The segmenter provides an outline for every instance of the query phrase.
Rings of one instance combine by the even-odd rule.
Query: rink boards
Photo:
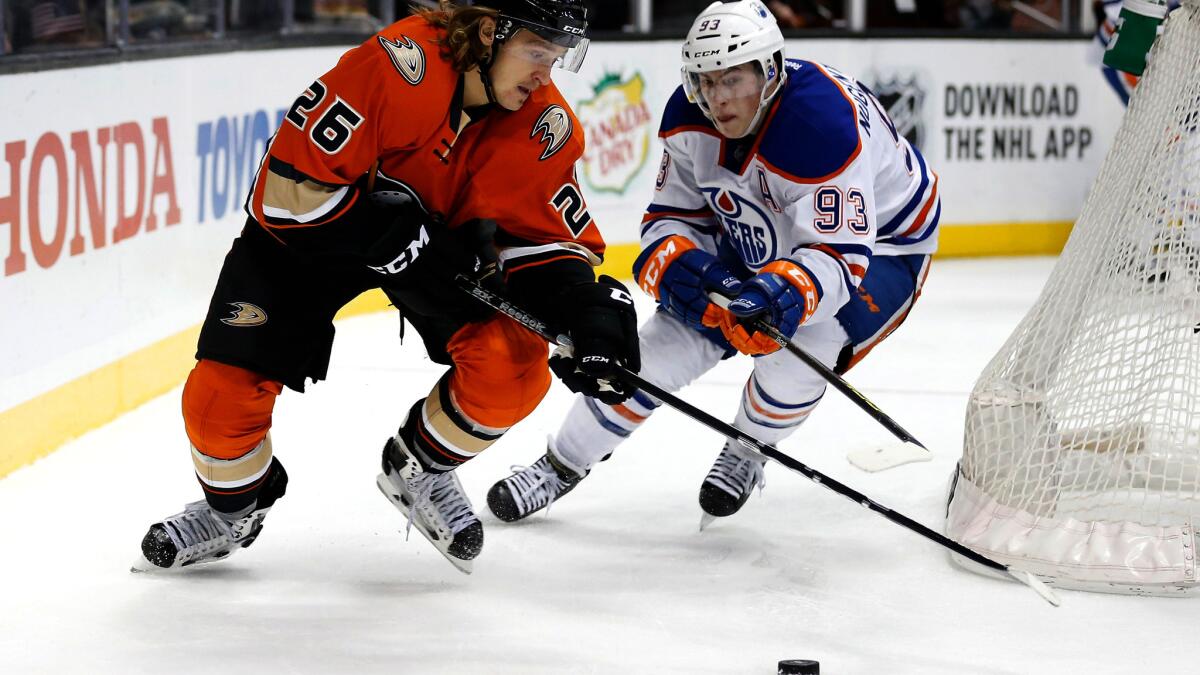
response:
[[[0,326],[0,477],[179,383],[190,367],[196,331],[225,251],[243,222],[242,202],[258,162],[287,105],[319,74],[335,64],[342,47],[239,52],[0,76],[5,100],[20,103],[0,109]],[[1091,44],[1080,41],[808,40],[789,44],[792,55],[829,63],[856,75],[875,91],[902,132],[918,145],[937,172],[944,205],[942,251],[946,255],[1053,254],[1061,248],[1123,111],[1098,71]],[[591,212],[610,244],[605,271],[627,277],[642,209],[651,198],[662,151],[656,137],[659,111],[678,83],[676,42],[594,43],[582,73],[555,77],[587,133],[588,151],[578,170]],[[367,296],[354,310],[380,309],[384,303]],[[247,88],[244,73],[270,73]]]

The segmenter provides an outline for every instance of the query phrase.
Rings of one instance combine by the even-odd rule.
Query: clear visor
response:
[[[726,101],[741,99],[749,99],[761,102],[767,95],[766,90],[769,83],[753,69],[725,70],[696,73],[684,71],[684,77],[689,86],[689,93],[693,99],[706,113],[711,111],[713,105]]]
[[[510,38],[508,48],[514,56],[540,66],[563,69],[575,73],[579,71],[586,57],[590,40],[581,36],[542,27],[536,28],[517,22],[522,30],[527,30],[539,39],[531,41],[522,41],[517,45]]]

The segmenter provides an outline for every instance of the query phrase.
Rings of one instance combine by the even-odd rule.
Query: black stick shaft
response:
[[[776,328],[762,319],[757,319],[753,325],[754,329],[765,334],[782,347],[797,357],[816,372],[825,380],[899,439],[916,445],[927,451],[927,447],[882,410],[878,406],[831,369],[790,340]],[[720,306],[727,307],[729,299],[714,294],[709,297]]]
[[[825,487],[946,548],[984,566],[1000,571],[1007,571],[1007,566],[992,560],[954,541],[918,522],[875,501],[846,485],[781,452],[776,448],[742,432],[731,425],[684,401],[635,374],[624,371],[621,376],[646,393],[657,398],[685,415],[719,433],[746,446]]]
[[[701,424],[779,463],[788,468],[935,543],[976,563],[997,571],[1008,572],[1009,567],[982,555],[906,516],[878,503],[850,487],[781,452],[772,445],[762,442],[704,411],[688,403],[626,369],[622,368],[621,375],[626,381]],[[457,280],[461,288],[477,299],[511,318],[549,341],[569,345],[569,339],[553,334],[545,323],[498,295],[482,287],[465,275],[458,275]]]

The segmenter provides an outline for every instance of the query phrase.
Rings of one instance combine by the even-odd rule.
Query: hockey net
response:
[[[947,518],[947,534],[970,548],[1064,588],[1169,595],[1185,593],[1197,584],[1195,521],[1200,521],[1200,0],[1188,0],[1170,16],[1078,222],[1039,299],[978,379],[968,403],[963,456],[952,482]]]

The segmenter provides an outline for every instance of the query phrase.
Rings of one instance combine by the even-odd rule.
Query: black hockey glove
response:
[[[640,351],[635,308],[627,289],[615,279],[605,275],[596,282],[578,284],[567,289],[561,297],[562,310],[559,314],[572,341],[572,348],[558,347],[550,358],[550,368],[570,390],[590,396],[610,405],[619,404],[632,396],[636,389],[619,378],[617,367],[621,366],[635,373],[640,370]]]
[[[502,278],[498,270],[498,255],[493,240],[497,224],[488,220],[473,220],[453,229],[448,228],[438,218],[427,218],[414,222],[401,216],[394,222],[390,231],[373,246],[371,256],[378,264],[367,263],[370,268],[387,278],[381,284],[408,309],[427,316],[455,315],[469,321],[479,321],[491,315],[493,310],[460,290],[455,279],[458,274],[464,274],[494,292],[503,292]]]
[[[473,271],[478,261],[476,253],[469,248],[466,241],[471,233],[464,233],[465,226],[451,231],[439,217],[418,215],[411,208],[395,218],[383,235],[371,245],[366,254],[367,267],[395,282],[417,276],[430,274],[452,279],[456,272]]]

